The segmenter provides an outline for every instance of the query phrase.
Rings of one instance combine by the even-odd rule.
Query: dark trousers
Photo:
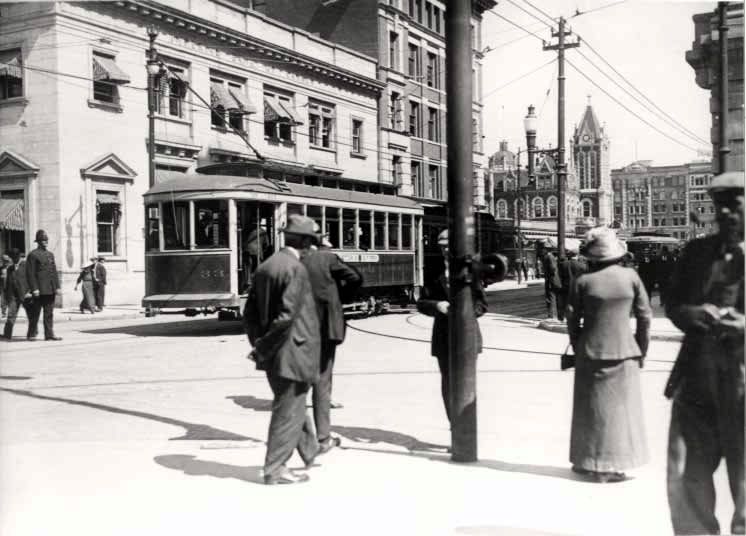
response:
[[[280,475],[296,447],[305,464],[312,461],[318,450],[318,443],[313,431],[313,424],[310,418],[305,415],[306,398],[310,385],[280,377],[268,371],[267,377],[274,396],[268,436],[264,470],[265,475]]]
[[[545,300],[547,308],[547,318],[557,318],[557,299],[556,292],[547,284],[545,284]]]
[[[30,302],[26,301],[22,301],[12,298],[8,299],[8,308],[6,321],[4,326],[4,330],[3,334],[5,338],[10,339],[12,336],[15,322],[19,311],[22,306],[26,312],[27,318],[30,317]],[[30,334],[31,326],[29,322],[28,329]]]
[[[54,337],[53,318],[53,314],[55,294],[49,295],[42,295],[32,298],[31,305],[28,310],[29,316],[29,320],[28,337],[36,337],[38,333],[38,322],[43,310],[43,321],[45,337],[46,339]]]
[[[82,293],[82,300],[80,303],[80,309],[82,313],[86,309],[90,310],[91,313],[94,313],[95,311],[94,284],[92,281],[82,281],[81,285]]]
[[[319,381],[313,385],[312,395],[313,411],[317,437],[319,442],[327,440],[330,436],[330,418],[332,383],[332,377],[336,348],[336,344],[331,341],[325,340],[322,342],[321,359],[321,368]]]
[[[567,305],[568,299],[568,293],[564,289],[561,291],[555,291],[556,301],[556,311],[558,320],[563,321],[565,320],[565,310]]]
[[[451,420],[450,403],[450,371],[448,354],[444,356],[437,356],[437,359],[441,375],[441,392],[447,417],[450,423]]]
[[[105,297],[105,291],[106,285],[94,282],[93,287],[94,292],[95,296],[95,304],[98,309],[103,309],[104,305]]]
[[[672,522],[675,534],[680,535],[709,534],[720,534],[720,527],[714,513],[716,501],[713,474],[724,456],[726,460],[728,477],[735,508],[729,531],[734,534],[744,534],[746,529],[744,498],[744,408],[742,399],[727,410],[718,411],[689,403],[673,402],[669,435],[667,477],[668,498]]]

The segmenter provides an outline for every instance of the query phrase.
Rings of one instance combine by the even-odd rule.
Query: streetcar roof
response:
[[[635,236],[624,239],[628,243],[670,243],[672,244],[681,242],[681,240],[673,237],[663,236]]]
[[[292,183],[278,182],[263,178],[228,175],[187,174],[182,178],[170,179],[157,183],[144,194],[147,202],[147,197],[159,197],[164,194],[181,194],[186,193],[197,194],[202,191],[207,194],[236,191],[243,192],[253,192],[281,196],[298,197],[366,204],[378,205],[391,208],[414,209],[422,210],[422,206],[415,201],[408,198],[396,196],[314,186]],[[195,195],[189,197],[194,199]]]

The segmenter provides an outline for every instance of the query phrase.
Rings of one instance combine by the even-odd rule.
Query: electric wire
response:
[[[532,74],[544,68],[550,64],[555,62],[555,59],[552,59],[547,62],[534,69],[515,78],[508,82],[489,91],[482,96],[482,100],[484,100],[493,94],[518,81],[523,79]]]
[[[487,12],[505,21],[519,29],[533,36],[537,39],[543,43],[547,42],[535,33],[529,30],[507,18],[490,8]]]
[[[553,17],[547,13],[547,12],[535,5],[531,2],[528,0],[523,0],[524,2],[543,15],[553,23],[556,22],[556,17]]]
[[[628,0],[621,0],[619,1],[613,2],[585,11],[581,11],[577,9],[575,14],[569,18],[574,18],[591,13],[609,8],[626,2]]]
[[[547,26],[551,30],[553,30],[553,26],[537,16],[533,13],[522,7],[516,2],[513,0],[508,0],[508,2],[523,12],[527,14],[533,18]]]
[[[550,79],[549,85],[543,102],[538,117],[541,118],[547,102],[548,102],[549,96],[554,86],[554,80],[556,76],[557,72],[557,65],[555,65],[555,69],[553,71],[552,76]]]

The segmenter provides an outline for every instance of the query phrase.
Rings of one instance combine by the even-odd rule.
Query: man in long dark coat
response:
[[[26,312],[27,318],[30,317],[31,295],[29,291],[26,276],[26,272],[25,261],[20,251],[14,248],[10,253],[12,264],[8,267],[7,278],[5,288],[5,294],[8,300],[8,313],[4,327],[3,338],[8,340],[12,340],[12,334],[19,309],[23,307]],[[27,327],[29,336],[31,333],[31,326],[30,323]]]
[[[560,320],[564,319],[564,314],[558,312],[557,301],[558,303],[557,295],[562,289],[561,281],[559,276],[558,261],[556,256],[546,248],[542,258],[542,270],[544,275],[545,287],[545,300],[547,308],[547,318],[552,319],[556,317]]]
[[[449,337],[450,304],[449,299],[449,255],[448,230],[443,230],[438,237],[438,242],[445,261],[445,270],[432,282],[423,289],[423,296],[417,303],[417,309],[420,313],[434,317],[431,339],[431,355],[437,358],[441,376],[441,392],[447,417],[451,422],[450,391]],[[486,296],[478,277],[473,277],[471,286],[472,298],[474,310],[474,322],[487,311]],[[477,339],[477,354],[482,352],[482,339],[478,323],[476,327]]]
[[[55,261],[54,254],[47,249],[49,237],[44,230],[38,230],[35,237],[38,247],[28,254],[26,262],[26,272],[28,284],[32,295],[32,303],[29,320],[29,332],[28,339],[32,340],[36,338],[38,331],[38,323],[42,310],[45,340],[53,340],[57,341],[62,339],[54,334],[53,315],[55,296],[61,294],[60,284]]]
[[[104,264],[105,259],[101,256],[95,257],[93,276],[93,288],[95,299],[95,303],[97,311],[102,311],[105,303],[105,293],[107,282],[107,270]]]
[[[321,332],[321,361],[319,381],[313,385],[312,396],[314,417],[321,455],[340,443],[339,438],[332,438],[330,434],[330,416],[332,385],[332,375],[337,345],[343,342],[345,335],[345,320],[338,289],[342,285],[347,292],[352,292],[362,284],[362,277],[358,272],[340,260],[338,256],[330,250],[320,249],[310,249],[301,260],[308,271],[319,316]]]
[[[673,399],[669,436],[667,482],[669,503],[674,531],[677,535],[719,534],[720,527],[715,515],[715,492],[713,474],[724,457],[735,508],[730,527],[731,534],[746,533],[746,510],[744,500],[744,334],[745,321],[744,312],[744,172],[728,172],[714,177],[709,190],[716,209],[718,234],[689,241],[674,271],[666,305],[666,314],[686,335],[666,388],[666,396]]]
[[[251,356],[256,362],[257,369],[265,371],[274,396],[264,469],[265,484],[291,484],[308,480],[308,474],[291,472],[286,465],[296,447],[307,468],[312,465],[319,449],[310,418],[306,418],[305,405],[307,392],[312,384],[318,381],[320,365],[320,331],[318,315],[308,273],[300,260],[301,256],[317,239],[311,219],[298,215],[290,215],[285,230],[285,247],[271,256],[257,268],[244,312],[244,326],[253,347]]]

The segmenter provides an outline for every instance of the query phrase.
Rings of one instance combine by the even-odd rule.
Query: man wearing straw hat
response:
[[[667,315],[686,335],[666,388],[665,395],[673,400],[669,437],[667,483],[672,523],[676,534],[720,534],[720,527],[714,512],[716,499],[712,475],[725,457],[734,509],[729,531],[734,534],[744,534],[746,530],[746,509],[744,503],[744,303],[744,172],[725,172],[713,178],[709,191],[715,205],[718,234],[689,241],[674,269],[665,306]]]
[[[306,416],[305,407],[306,395],[311,385],[319,380],[320,358],[320,325],[308,272],[301,261],[301,257],[317,239],[312,219],[294,214],[289,216],[287,225],[283,230],[285,237],[285,247],[272,255],[257,268],[244,312],[244,326],[253,347],[250,357],[256,362],[257,369],[265,371],[274,396],[264,468],[264,483],[269,484],[290,484],[308,481],[308,475],[291,471],[286,465],[296,447],[307,468],[312,466],[319,449],[310,418]]]

